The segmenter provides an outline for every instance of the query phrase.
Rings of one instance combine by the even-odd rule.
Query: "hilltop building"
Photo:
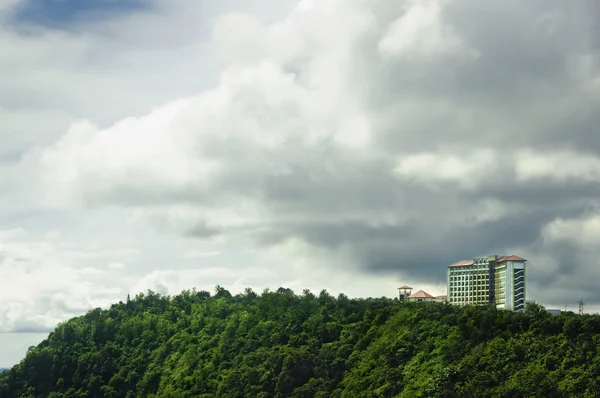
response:
[[[410,287],[406,285],[405,285],[398,288],[399,292],[399,301],[403,302],[408,301],[408,297],[411,295],[412,287]]]
[[[435,301],[435,297],[426,292],[422,290],[419,290],[419,291],[413,294],[412,294],[408,297],[408,301],[415,302],[433,302]]]
[[[422,290],[417,291],[413,294],[411,293],[413,288],[405,285],[398,288],[399,292],[399,296],[398,298],[400,302],[431,302],[442,303],[447,302],[447,296],[445,295],[434,296]]]
[[[517,256],[502,256],[492,255],[458,262],[449,266],[447,273],[447,283],[448,303],[460,305],[494,305],[499,309],[515,311],[523,311],[525,307],[526,285],[526,260]]]
[[[442,303],[447,302],[447,296],[445,295],[439,295],[435,297],[435,301],[438,302]]]

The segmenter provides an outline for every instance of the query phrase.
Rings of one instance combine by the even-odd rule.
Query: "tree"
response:
[[[532,301],[528,302],[527,302],[525,307],[524,314],[537,320],[544,318],[549,316],[549,314],[544,306],[543,306]]]

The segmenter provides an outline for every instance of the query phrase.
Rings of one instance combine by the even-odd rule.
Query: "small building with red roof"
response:
[[[426,292],[422,290],[420,290],[408,296],[408,301],[415,302],[433,302],[435,301],[435,297]]]
[[[411,295],[412,287],[405,285],[402,286],[398,288],[399,292],[399,301],[403,302],[407,301],[409,296]]]
[[[435,296],[435,301],[438,302],[442,303],[447,301],[447,295],[437,295],[439,296]]]

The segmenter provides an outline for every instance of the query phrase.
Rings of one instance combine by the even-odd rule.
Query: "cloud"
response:
[[[114,262],[116,263],[110,263],[108,266],[109,269],[116,270],[121,270],[125,269],[125,264],[118,262]]]
[[[58,322],[81,313],[91,308],[105,306],[119,298],[123,290],[118,283],[110,282],[111,277],[102,270],[93,266],[94,252],[88,253],[88,266],[77,266],[77,256],[67,250],[63,249],[53,239],[34,235],[22,229],[0,231],[0,273],[5,276],[0,282],[0,332],[19,332],[36,333],[53,330]]]
[[[109,0],[98,0],[94,1],[86,0],[64,0],[60,1],[44,0],[21,0],[13,1],[9,0],[11,8],[10,19],[17,23],[30,23],[44,26],[52,28],[58,28],[63,27],[68,24],[79,22],[83,19],[100,18],[106,18],[124,13],[142,9],[143,10],[148,3],[137,0],[129,0],[116,2]]]
[[[201,258],[217,256],[222,253],[219,251],[209,251],[207,252],[195,250],[190,250],[185,253],[184,252],[183,258],[186,259],[201,259]]]
[[[413,179],[421,183],[426,183],[433,189],[441,183],[445,182],[460,186],[465,189],[477,189],[480,185],[490,180],[501,171],[501,164],[495,150],[477,149],[472,153],[461,154],[426,153],[404,156],[400,160],[394,169],[399,178],[409,180]]]
[[[595,104],[598,67],[589,54],[597,54],[593,24],[587,29],[571,24],[568,19],[590,20],[586,7],[568,8],[560,2],[536,2],[525,6],[517,2],[490,2],[475,8],[471,2],[421,1],[338,2],[301,3],[283,19],[269,25],[252,16],[235,13],[216,19],[212,47],[219,48],[228,65],[213,88],[163,105],[144,116],[125,119],[105,129],[87,122],[75,123],[60,140],[37,156],[46,171],[46,184],[87,205],[131,208],[138,221],[147,222],[164,231],[200,239],[247,243],[265,249],[286,247],[288,241],[302,241],[302,255],[312,259],[318,251],[329,257],[331,272],[347,266],[392,274],[403,271],[420,281],[444,280],[446,264],[483,253],[525,251],[531,255],[531,278],[545,274],[536,258],[558,243],[543,238],[552,224],[565,231],[597,193],[599,150],[588,144],[598,115]],[[594,266],[584,255],[575,254],[587,270]],[[588,289],[586,293],[600,300],[596,293]],[[533,290],[544,299],[550,295]]]
[[[543,155],[530,150],[522,154],[516,161],[516,170],[518,179],[526,181],[538,179],[553,179],[561,181],[580,180],[594,182],[600,182],[600,158],[594,155],[587,154],[584,152],[577,153],[572,151],[558,151],[554,153]]]
[[[458,53],[469,53],[473,56],[477,56],[477,52],[471,48],[465,47],[461,39],[452,26],[445,24],[442,17],[442,7],[441,2],[433,1],[406,1],[404,5],[404,14],[390,24],[384,37],[379,41],[378,46],[379,51],[386,55],[403,57],[410,60],[423,61],[423,58],[440,56]]]

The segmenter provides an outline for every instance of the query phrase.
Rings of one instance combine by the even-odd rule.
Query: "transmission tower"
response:
[[[585,304],[583,300],[584,299],[580,299],[578,302],[579,306],[579,315],[583,315],[583,309]]]

